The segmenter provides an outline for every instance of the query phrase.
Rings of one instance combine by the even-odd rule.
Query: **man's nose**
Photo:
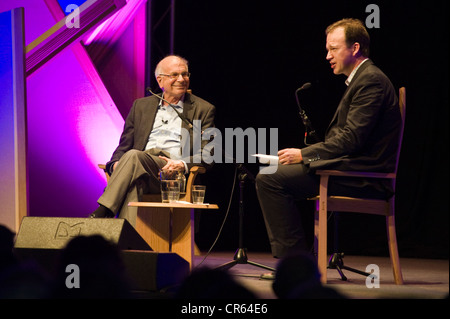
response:
[[[183,74],[179,74],[177,78],[176,77],[176,81],[181,82],[185,82],[185,78],[181,75]]]

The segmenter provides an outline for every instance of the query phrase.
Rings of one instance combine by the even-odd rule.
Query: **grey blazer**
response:
[[[106,166],[108,173],[112,165],[121,158],[124,153],[132,149],[144,150],[148,140],[149,135],[152,130],[159,103],[159,99],[153,95],[135,100],[125,122],[123,131],[121,135],[119,144]],[[214,127],[215,108],[213,105],[199,97],[186,92],[184,102],[183,114],[191,123],[195,120],[200,120],[202,132],[209,127]],[[186,123],[182,122],[182,127],[189,130],[190,138],[190,158],[186,161],[189,169],[194,165],[202,165],[209,169],[209,165],[203,162],[199,163],[193,163],[193,128],[190,129]],[[202,141],[201,147],[203,148],[209,141]]]

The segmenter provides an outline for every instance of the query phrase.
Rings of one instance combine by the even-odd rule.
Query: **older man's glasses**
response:
[[[173,80],[174,79],[178,79],[181,74],[182,78],[186,79],[190,78],[191,74],[189,72],[185,72],[179,73],[173,72],[175,73],[167,74],[159,74],[159,76],[166,76]]]

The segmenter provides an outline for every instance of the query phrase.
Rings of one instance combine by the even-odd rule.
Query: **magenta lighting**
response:
[[[105,20],[114,13],[116,12],[126,4],[126,0],[88,0],[78,7],[74,6],[76,8],[73,13],[73,17],[64,17],[38,38],[27,46],[26,55],[26,67],[27,75],[29,75],[59,53],[76,41],[86,33]]]
[[[52,57],[35,69],[27,79],[26,88],[28,144],[28,161],[29,215],[36,216],[86,217],[97,205],[96,201],[106,185],[105,175],[96,165],[107,162],[118,143],[124,120],[118,108],[125,109],[131,107],[133,99],[144,96],[145,46],[141,40],[145,38],[146,0],[128,0],[123,7],[85,32],[82,36],[62,50],[48,46],[49,52],[57,52]],[[24,7],[25,46],[29,45],[64,18],[65,14],[57,0],[13,0],[0,2],[0,13],[19,7]],[[120,88],[121,95],[112,97],[111,92],[117,92],[114,86]],[[82,44],[89,36],[90,46]],[[100,3],[118,3],[109,0]]]

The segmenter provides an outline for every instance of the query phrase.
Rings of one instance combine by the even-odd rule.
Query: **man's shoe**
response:
[[[105,207],[101,205],[94,211],[94,212],[89,215],[90,218],[114,218],[115,216],[115,215],[112,211]]]

